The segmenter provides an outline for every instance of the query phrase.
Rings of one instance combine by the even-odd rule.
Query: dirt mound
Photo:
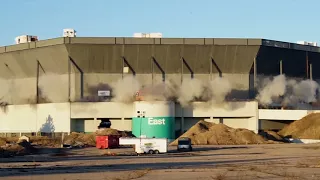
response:
[[[95,134],[88,134],[72,132],[72,133],[64,138],[64,144],[67,144],[73,146],[82,146],[80,147],[87,146],[95,146]]]
[[[61,138],[52,138],[44,136],[31,136],[30,139],[30,143],[34,145],[45,147],[60,147],[61,145]]]
[[[118,130],[110,128],[105,128],[103,129],[99,129],[94,133],[97,135],[103,136],[112,135],[119,135],[120,137],[120,134]]]
[[[182,135],[181,137],[187,137],[191,139],[193,145],[230,145],[251,144],[260,144],[267,143],[267,141],[261,136],[256,134],[252,131],[245,129],[234,129],[223,124],[217,124],[208,122],[201,120],[187,131],[187,132]],[[170,145],[177,145],[179,137],[178,139],[171,143]]]
[[[60,147],[61,145],[61,139],[60,137],[55,138],[51,138],[46,136],[31,136],[30,139],[30,143],[33,145],[45,147]],[[19,143],[19,138],[17,137],[7,137],[5,138],[0,138],[0,146],[3,145],[8,144],[12,144]]]
[[[133,132],[127,131],[121,131],[119,132],[121,137],[133,137],[135,136],[131,133]]]
[[[0,138],[0,147],[6,145],[7,143],[5,139],[4,138]]]
[[[30,143],[24,140],[25,141],[21,141],[18,143],[14,143],[6,144],[6,145],[1,147],[0,150],[0,157],[10,157],[20,155],[25,155],[35,153],[37,152],[37,149],[33,147]]]
[[[95,146],[96,144],[96,136],[100,136],[115,135],[122,137],[132,137],[132,133],[130,132],[123,131],[119,131],[115,129],[109,128],[105,128],[103,129],[99,129],[94,133],[89,134],[79,133],[72,132],[70,135],[65,137],[64,141],[64,145],[65,144],[73,146],[78,146],[82,147]]]
[[[19,139],[19,137],[7,137],[3,138],[7,143],[16,143]]]
[[[292,123],[285,127],[280,131],[279,130],[279,135],[289,138],[310,139],[320,139],[320,113],[312,113],[308,115],[299,120]]]

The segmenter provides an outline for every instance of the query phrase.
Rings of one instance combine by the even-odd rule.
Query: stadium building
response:
[[[277,129],[282,128],[286,121],[296,120],[307,114],[309,110],[283,110],[259,109],[256,100],[258,81],[261,77],[268,77],[284,74],[289,77],[315,80],[320,79],[320,72],[313,70],[320,68],[320,47],[262,39],[201,38],[134,38],[112,37],[62,37],[53,39],[27,42],[9,46],[0,47],[0,76],[1,90],[0,133],[28,133],[45,132],[49,133],[74,132],[94,132],[102,120],[110,120],[113,128],[121,130],[128,130],[140,135],[166,137],[171,139],[185,131],[198,121],[202,119],[213,122],[222,123],[235,128],[246,128],[256,132],[262,129]],[[184,80],[195,78],[205,82],[216,77],[223,77],[229,80],[232,86],[232,91],[228,96],[230,108],[201,106],[202,102],[193,102],[194,106],[184,108],[178,103],[167,101],[137,101],[133,103],[115,102],[109,102],[113,94],[111,84],[120,80],[129,75],[133,75],[141,85],[155,85],[170,81],[180,85]]]

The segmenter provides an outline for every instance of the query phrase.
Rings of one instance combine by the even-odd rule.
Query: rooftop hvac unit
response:
[[[134,33],[134,37],[141,38],[162,38],[162,33]]]
[[[15,40],[16,44],[25,43],[38,41],[38,37],[37,36],[25,35],[21,35],[23,36],[19,36],[15,38]]]
[[[313,46],[317,46],[317,42],[309,42],[308,45]]]
[[[308,45],[308,42],[304,41],[298,41],[297,44],[306,45]]]
[[[313,46],[317,46],[317,42],[312,42],[302,41],[298,41],[297,44],[306,45]]]
[[[63,37],[76,37],[76,31],[73,29],[64,29],[63,32]]]

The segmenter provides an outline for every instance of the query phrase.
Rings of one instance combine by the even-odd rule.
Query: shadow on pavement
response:
[[[11,168],[3,169],[5,168],[0,169],[0,177],[22,176],[29,175],[41,175],[45,174],[48,175],[53,174],[76,173],[92,173],[97,172],[120,171],[126,171],[144,169],[168,169],[191,168],[198,168],[202,166],[211,167],[216,165],[227,164],[246,164],[246,163],[270,161],[275,160],[288,159],[286,158],[267,158],[263,159],[241,160],[237,160],[215,161],[203,161],[181,162],[171,162],[149,163],[142,163],[136,164],[132,163],[122,164],[97,165],[75,166],[60,166],[42,167],[39,165],[35,167],[29,167],[29,166],[18,168]]]

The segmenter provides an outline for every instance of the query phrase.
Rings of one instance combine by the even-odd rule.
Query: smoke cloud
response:
[[[232,88],[230,83],[226,78],[218,77],[214,79],[213,80],[206,83],[202,82],[199,80],[195,79],[184,81],[181,86],[180,88],[180,92],[178,95],[178,102],[183,106],[191,105],[190,104],[191,102],[196,101],[203,101],[208,103],[212,105],[216,105],[223,104],[225,101],[226,96],[231,92]]]
[[[207,102],[211,104],[217,104],[225,102],[225,98],[232,90],[230,82],[226,79],[220,77],[208,82],[204,82],[198,79],[185,79],[182,84],[178,84],[171,80],[161,83],[153,85],[146,85],[142,86],[137,80],[134,76],[127,76],[123,79],[121,79],[112,85],[112,94],[113,98],[112,101],[114,101],[126,103],[130,103],[136,100],[135,96],[138,91],[142,99],[148,101],[162,101],[167,100],[179,102],[183,106],[189,106],[192,102],[197,101],[202,101]]]
[[[284,95],[286,91],[286,78],[284,75],[281,75],[274,77],[273,80],[267,79],[265,79],[263,83],[263,87],[259,92],[257,98],[260,103],[260,104],[265,105],[271,104],[277,98]]]
[[[112,90],[113,88],[112,94],[113,98],[112,101],[122,102],[126,103],[133,102],[135,99],[135,94],[140,90],[141,86],[140,84],[134,76],[128,76],[130,75],[126,76],[122,79],[118,80],[116,83],[112,84]]]
[[[40,102],[48,103],[49,102],[64,102],[68,101],[68,75],[64,75],[47,73],[42,75],[39,78],[39,98]]]
[[[232,91],[232,87],[230,82],[225,78],[221,77],[220,77],[213,79],[209,84],[209,89],[212,94],[209,97],[209,98],[213,103],[214,104],[220,104],[224,102],[227,95]]]
[[[197,79],[188,79],[183,81],[180,87],[178,95],[178,102],[183,106],[185,106],[189,104],[190,102],[195,100],[196,99],[200,99],[203,93],[204,87],[201,81]]]
[[[308,103],[317,101],[317,92],[319,88],[319,84],[317,82],[310,80],[305,80],[298,82],[294,80],[292,80],[291,79],[290,84],[287,85],[287,89],[286,96],[285,96],[283,104],[286,105],[291,105],[291,106],[300,102]]]
[[[286,75],[278,75],[271,80],[269,79],[263,81],[263,85],[258,94],[256,98],[260,104],[265,105],[269,105],[273,103],[280,103],[283,105],[294,105],[300,102],[307,103],[313,102],[317,101],[317,93],[319,89],[319,85],[317,82],[310,80],[303,80],[299,81],[294,79],[289,79],[284,76]]]
[[[0,82],[2,85],[0,89],[0,103],[2,104],[6,104],[10,102],[11,102],[11,97],[10,93],[12,90],[12,82],[10,83],[9,81],[11,80],[0,79]]]

